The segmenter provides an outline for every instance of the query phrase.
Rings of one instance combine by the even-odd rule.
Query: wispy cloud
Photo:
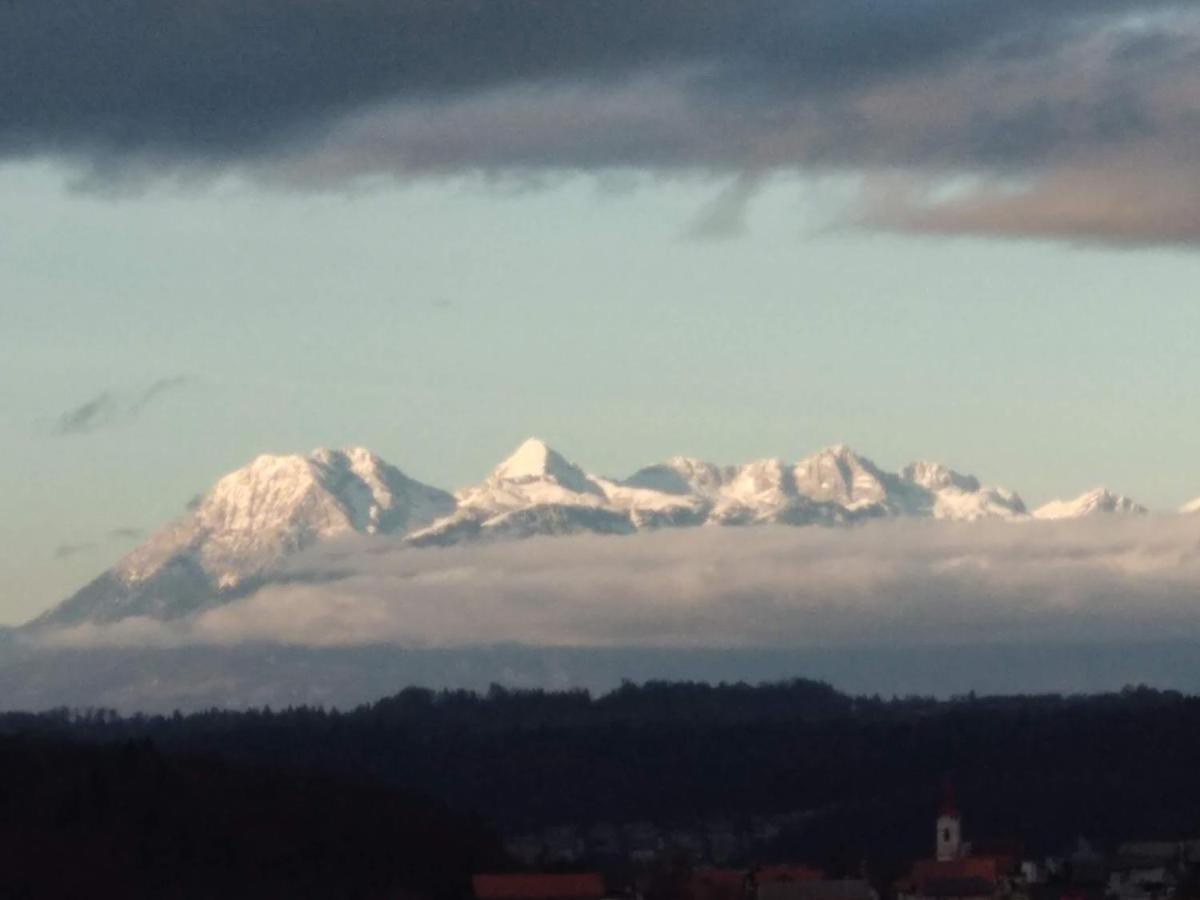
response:
[[[64,543],[59,545],[54,549],[53,554],[54,559],[59,560],[65,560],[87,551],[94,549],[97,545],[92,542],[81,542],[77,543]]]
[[[506,173],[530,184],[553,172],[703,172],[732,183],[698,233],[735,232],[747,195],[743,172],[835,172],[908,179],[910,189],[874,215],[850,215],[863,226],[922,232],[1046,236],[1133,243],[1200,242],[1195,191],[1163,192],[1155,174],[1166,170],[1185,187],[1200,178],[1200,121],[1193,102],[1200,85],[1200,13],[1182,0],[925,0],[903,3],[846,0],[746,3],[741,0],[613,0],[571,5],[554,0],[364,0],[298,7],[289,0],[192,4],[134,0],[104,7],[102,25],[88,0],[0,4],[0,52],[10,75],[0,88],[0,157],[57,156],[84,168],[93,182],[237,170],[298,188],[339,184],[368,174],[413,178],[472,172]],[[945,180],[1022,181],[1027,196],[1001,199],[990,190],[931,211]]]
[[[1086,522],[1010,524],[878,523],[854,529],[699,528],[622,538],[577,537],[416,551],[386,539],[360,539],[303,556],[288,573],[288,581],[186,620],[165,625],[141,619],[100,627],[87,626],[52,636],[59,643],[237,643],[260,640],[321,646],[393,643],[408,646],[441,647],[503,643],[587,647],[801,647],[908,646],[1200,637],[1200,515]]]
[[[762,185],[762,177],[745,170],[736,175],[699,214],[691,224],[684,235],[690,238],[704,240],[721,240],[742,236],[747,228],[747,216],[750,204]]]
[[[52,429],[52,433],[61,436],[86,434],[136,419],[154,402],[163,396],[190,383],[190,377],[181,375],[158,379],[141,391],[130,395],[121,394],[111,391],[103,391],[85,402],[60,414]]]
[[[57,560],[66,560],[83,553],[97,549],[101,546],[101,539],[60,543],[53,551],[53,558]],[[142,538],[145,534],[142,529],[122,526],[113,528],[104,534],[102,540],[113,542],[125,542]]]

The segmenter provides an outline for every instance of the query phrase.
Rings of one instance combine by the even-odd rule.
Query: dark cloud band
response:
[[[295,184],[336,182],[375,172],[405,177],[479,170],[699,169],[730,173],[785,169],[897,170],[941,177],[967,173],[1027,178],[1035,199],[1004,211],[923,215],[924,198],[861,216],[862,223],[909,230],[1020,231],[1024,217],[1036,219],[1035,233],[1138,239],[1148,228],[1109,213],[1067,215],[1038,202],[1036,180],[1080,169],[1109,171],[1168,161],[1194,178],[1200,118],[1192,107],[1200,26],[1181,3],[1164,0],[740,0],[205,0],[13,0],[0,6],[0,155],[50,155],[82,163],[95,177],[235,167]],[[736,215],[725,215],[701,231],[736,231]],[[1184,218],[1168,230],[1189,240],[1200,232]]]

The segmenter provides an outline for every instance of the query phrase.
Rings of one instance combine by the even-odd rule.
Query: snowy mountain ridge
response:
[[[1021,521],[1146,512],[1130,499],[1099,488],[1071,501],[1055,501],[1030,513],[1018,494],[930,461],[914,462],[893,474],[842,444],[829,447],[793,463],[772,457],[739,465],[722,466],[679,455],[618,480],[589,473],[538,439],[529,438],[479,482],[453,494],[416,481],[364,448],[314,451],[307,455],[264,455],[218,480],[185,516],[165,527],[73,596],[32,623],[33,627],[115,621],[131,616],[174,618],[246,593],[271,579],[288,558],[314,544],[349,534],[398,536],[413,547],[573,533],[626,534],[655,529],[687,526],[810,525],[838,526],[878,518]]]
[[[1034,518],[1051,520],[1084,518],[1098,514],[1146,514],[1150,510],[1128,497],[1116,493],[1104,487],[1097,487],[1072,500],[1058,500],[1052,501],[1036,509],[1033,514]]]

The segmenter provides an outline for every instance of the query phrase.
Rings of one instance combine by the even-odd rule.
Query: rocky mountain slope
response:
[[[449,493],[415,481],[363,448],[338,451],[318,450],[309,455],[260,456],[247,466],[220,479],[186,516],[164,528],[76,594],[35,621],[34,626],[110,622],[136,615],[166,618],[181,616],[221,598],[234,597],[256,586],[290,556],[319,541],[351,533],[374,534],[405,534],[455,510],[455,500]]]

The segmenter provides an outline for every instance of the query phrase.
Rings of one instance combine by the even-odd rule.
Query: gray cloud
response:
[[[60,436],[85,434],[133,420],[140,416],[148,406],[165,394],[187,385],[190,381],[189,377],[180,375],[158,379],[140,392],[130,395],[118,394],[111,391],[105,391],[60,415],[52,428],[52,433]]]
[[[996,210],[989,193],[934,218],[921,214],[928,197],[855,220],[866,226],[919,231],[1033,235],[1138,242],[1195,242],[1198,229],[1175,209],[1162,210],[1157,194],[1130,209],[1106,175],[1149,179],[1163,160],[1190,182],[1198,176],[1200,18],[1179,0],[910,0],[901,4],[863,0],[616,0],[571,4],[555,0],[354,0],[350,2],[121,0],[99,7],[87,0],[20,0],[0,6],[0,52],[8,75],[0,84],[0,155],[50,155],[78,163],[93,184],[129,177],[236,170],[306,189],[377,173],[407,178],[484,171],[533,178],[550,171],[702,171],[740,182],[738,173],[781,171],[887,172],[918,185],[964,175],[1026,179],[1029,201]],[[736,188],[715,205],[711,231],[736,231],[740,197]],[[1090,172],[1094,210],[1079,211],[1060,191]]]
[[[360,539],[302,557],[283,583],[183,622],[165,625],[140,618],[104,627],[87,626],[53,635],[52,642],[70,644],[233,644],[268,640],[298,645],[339,646],[391,643],[413,647],[454,647],[509,642],[547,646],[695,648],[905,646],[1200,638],[1200,515],[1083,522],[1010,524],[877,523],[854,529],[691,529],[624,538],[577,537],[416,551],[393,541]]]
[[[117,527],[112,529],[108,533],[108,537],[113,540],[135,540],[143,538],[145,534],[144,530],[136,527]]]

